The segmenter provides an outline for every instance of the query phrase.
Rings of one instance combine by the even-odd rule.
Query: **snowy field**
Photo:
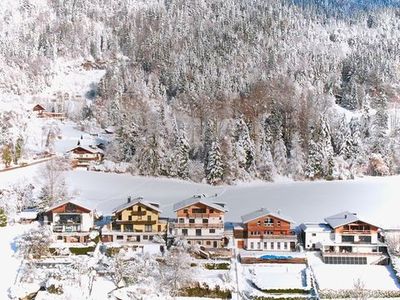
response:
[[[335,265],[321,264],[313,267],[314,272],[318,285],[321,290],[327,289],[332,290],[349,290],[354,288],[354,284],[359,280],[364,284],[366,289],[374,290],[395,291],[399,291],[400,285],[395,279],[393,270],[389,266],[369,265]]]
[[[164,216],[174,217],[173,203],[177,202],[190,197],[194,194],[204,193],[209,195],[218,194],[216,201],[221,202],[226,202],[228,210],[226,217],[226,221],[240,221],[240,216],[258,208],[263,207],[273,210],[281,210],[283,214],[290,216],[299,224],[303,222],[320,222],[326,217],[344,210],[356,212],[366,220],[386,228],[400,227],[398,213],[400,206],[398,195],[400,176],[368,178],[347,181],[317,182],[290,182],[268,183],[260,182],[235,186],[224,186],[214,187],[204,184],[192,183],[173,179],[140,177],[127,174],[119,174],[95,172],[89,172],[85,170],[75,170],[67,173],[67,181],[73,193],[77,199],[105,214],[109,214],[113,208],[126,201],[127,196],[141,196],[150,201],[159,202]],[[31,167],[0,173],[0,188],[4,188],[11,183],[19,181],[35,181],[39,165]]]
[[[307,278],[307,268],[305,264],[257,264],[255,265],[247,265],[243,267],[246,271],[247,275],[246,277],[250,279],[258,288],[262,290],[279,289],[303,289],[307,290],[312,289]]]

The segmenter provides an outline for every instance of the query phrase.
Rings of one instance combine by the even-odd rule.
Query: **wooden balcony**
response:
[[[225,226],[221,223],[216,224],[214,223],[176,223],[175,226],[175,228],[217,228],[221,229]]]
[[[115,220],[114,222],[119,225],[131,224],[134,225],[153,225],[157,224],[157,221],[155,220],[121,220]]]
[[[61,233],[62,232],[81,232],[81,224],[76,224],[77,223],[73,224],[53,224],[52,227],[52,231],[55,232]]]
[[[146,215],[146,211],[131,211],[131,215],[134,216],[144,216]]]
[[[362,234],[368,234],[368,235],[372,234],[370,230],[343,230],[343,232],[341,233],[346,234],[351,234],[355,235]]]
[[[297,236],[295,235],[273,235],[264,234],[260,235],[248,235],[247,238],[250,239],[252,238],[257,239],[275,239],[292,240],[297,240]]]

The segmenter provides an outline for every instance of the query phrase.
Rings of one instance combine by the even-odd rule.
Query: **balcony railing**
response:
[[[155,220],[115,220],[115,223],[118,224],[125,224],[142,225],[153,225],[157,224],[157,221]]]
[[[362,253],[354,252],[334,252],[330,251],[328,252],[322,252],[322,256],[326,257],[341,256],[349,256],[360,257],[364,257],[369,255],[371,256],[375,256],[382,255],[382,252],[366,252]]]
[[[175,228],[222,228],[224,227],[222,223],[214,224],[216,223],[176,223],[175,226]]]
[[[249,234],[247,238],[252,238],[269,239],[277,239],[290,240],[297,239],[297,236],[295,235],[271,235],[265,234],[255,235],[251,235]]]
[[[144,216],[146,215],[146,211],[132,211],[131,214],[133,216]]]
[[[346,234],[371,234],[371,231],[369,230],[343,230],[343,233]]]
[[[52,226],[53,232],[80,232],[81,230],[81,225],[79,224],[55,224]]]

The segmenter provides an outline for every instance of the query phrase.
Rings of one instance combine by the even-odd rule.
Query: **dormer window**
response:
[[[275,221],[271,218],[266,218],[264,221],[264,225],[267,226],[273,226],[274,222]]]

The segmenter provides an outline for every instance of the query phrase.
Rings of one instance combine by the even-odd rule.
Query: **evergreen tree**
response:
[[[23,139],[20,135],[17,140],[15,146],[14,155],[14,159],[13,159],[15,164],[18,164],[18,162],[20,159],[22,155]]]
[[[286,147],[282,138],[282,135],[280,130],[278,130],[278,134],[274,144],[274,163],[279,174],[282,175],[286,175],[287,173],[287,154],[286,156],[287,151]]]
[[[208,154],[208,162],[206,170],[207,172],[206,177],[207,175],[207,182],[214,185],[217,184],[222,183],[224,175],[224,167],[222,161],[220,148],[219,143],[218,141],[214,141],[211,146],[211,148]]]
[[[264,136],[263,141],[261,145],[260,154],[257,159],[257,167],[258,175],[261,179],[265,180],[272,181],[277,172],[272,156],[270,148],[270,143],[267,138],[268,137]]]
[[[183,179],[187,179],[189,174],[188,166],[189,158],[189,148],[190,150],[189,144],[186,138],[186,134],[184,129],[181,129],[178,143],[178,147],[176,156],[177,162],[177,176]]]
[[[389,120],[387,109],[387,98],[385,94],[381,92],[374,99],[374,103],[376,111],[375,115],[373,116],[372,125],[372,133],[371,137],[372,141],[371,148],[371,152],[375,153],[380,154],[384,157],[387,155],[388,151],[389,142],[387,133],[388,129],[388,118]]]
[[[254,167],[255,161],[255,151],[254,144],[250,136],[249,129],[243,118],[239,118],[236,123],[235,135],[236,147],[236,151],[239,167],[244,169],[248,172],[251,172]]]
[[[156,176],[161,174],[162,157],[165,149],[162,145],[163,143],[162,138],[154,133],[153,132],[146,140],[142,141],[138,148],[136,157],[137,163],[138,168],[141,175],[152,176]]]
[[[292,148],[290,152],[290,156],[288,166],[289,172],[294,179],[296,180],[300,180],[304,178],[305,176],[305,156],[303,150],[301,146],[301,141],[300,136],[298,132],[295,132],[292,139]]]

